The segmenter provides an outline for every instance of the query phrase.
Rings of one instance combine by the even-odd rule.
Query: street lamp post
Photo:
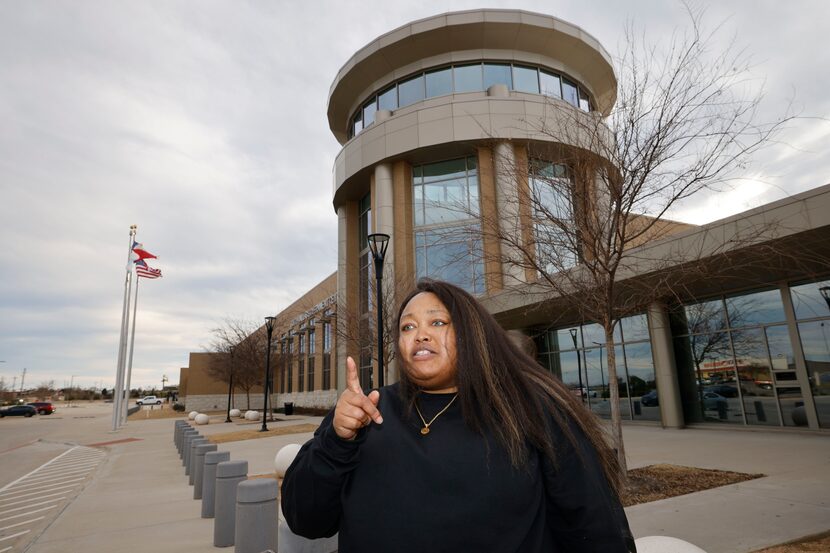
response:
[[[226,418],[226,423],[232,422],[230,415],[232,393],[233,387],[234,365],[234,349],[235,349],[232,345],[229,349],[230,364],[229,371],[229,383],[228,396]]]
[[[378,340],[377,344],[378,364],[378,387],[384,387],[384,371],[383,320],[382,287],[382,277],[384,261],[385,256],[389,243],[390,236],[382,233],[376,233],[368,236],[368,242],[374,261],[374,266],[377,285],[377,302],[376,306],[377,312],[377,332]]]
[[[572,338],[573,344],[577,355],[578,377],[580,398],[584,403],[585,397],[584,399],[585,393],[584,392],[583,385],[581,367],[580,351],[577,347],[577,338],[578,328],[571,328],[569,331]]]
[[[828,307],[829,310],[830,308],[830,286],[824,286],[819,288],[819,291],[826,303]]]
[[[266,366],[264,387],[264,400],[261,432],[265,432],[268,431],[266,420],[266,415],[268,406],[270,374],[270,362],[271,340],[276,317],[270,316],[265,318],[265,324],[267,335],[266,360]]]
[[[606,391],[605,386],[603,370],[603,358],[602,351],[604,344],[597,342],[593,342],[594,344],[599,346],[600,369],[601,383],[601,387],[603,398]]]

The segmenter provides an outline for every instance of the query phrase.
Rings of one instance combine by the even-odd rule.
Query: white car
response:
[[[162,399],[152,395],[150,396],[146,396],[142,399],[138,399],[136,403],[138,405],[161,405]]]

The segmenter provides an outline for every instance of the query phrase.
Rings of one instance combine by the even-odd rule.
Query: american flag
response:
[[[161,269],[156,269],[149,267],[146,262],[141,259],[135,261],[136,267],[136,272],[137,276],[145,278],[154,279],[162,277]]]

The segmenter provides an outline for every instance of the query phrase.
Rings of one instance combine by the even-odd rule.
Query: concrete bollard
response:
[[[193,430],[186,432],[183,443],[182,458],[182,463],[187,471],[189,457],[190,445],[193,439],[200,437],[200,435],[197,431]]]
[[[178,439],[180,434],[183,429],[183,425],[187,425],[184,421],[180,420],[176,420],[174,424],[174,430],[173,441],[176,446],[178,446]]]
[[[185,431],[182,437],[181,443],[180,456],[182,460],[182,465],[186,467],[186,458],[189,445],[189,441],[195,436],[199,435],[195,429],[190,429]]]
[[[278,485],[276,479],[266,478],[243,481],[237,486],[237,498],[235,532],[235,553],[260,553],[266,549],[277,551],[278,525],[277,505]]]
[[[195,452],[194,477],[194,484],[193,499],[201,499],[202,495],[204,467],[204,461],[206,453],[218,450],[217,449],[217,445],[208,443],[206,444],[198,445]]]
[[[218,463],[230,460],[230,452],[226,451],[212,451],[205,454],[202,484],[202,501],[201,518],[213,518],[215,510],[215,501],[216,471]]]
[[[194,485],[195,477],[196,447],[200,445],[209,443],[206,438],[201,437],[191,440],[191,449],[188,460],[188,469],[186,473],[189,477],[188,482],[190,486]]]
[[[636,539],[635,543],[638,553],[706,553],[704,550],[690,543],[676,538],[664,536],[649,536]]]
[[[238,484],[247,479],[248,462],[243,460],[219,462],[216,466],[216,473],[214,518],[214,547],[226,547],[234,544],[235,534],[236,506],[236,496]]]

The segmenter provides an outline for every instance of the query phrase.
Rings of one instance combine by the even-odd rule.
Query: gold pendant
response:
[[[422,435],[427,435],[430,431],[431,430],[427,427],[425,427],[421,429],[420,432]]]

